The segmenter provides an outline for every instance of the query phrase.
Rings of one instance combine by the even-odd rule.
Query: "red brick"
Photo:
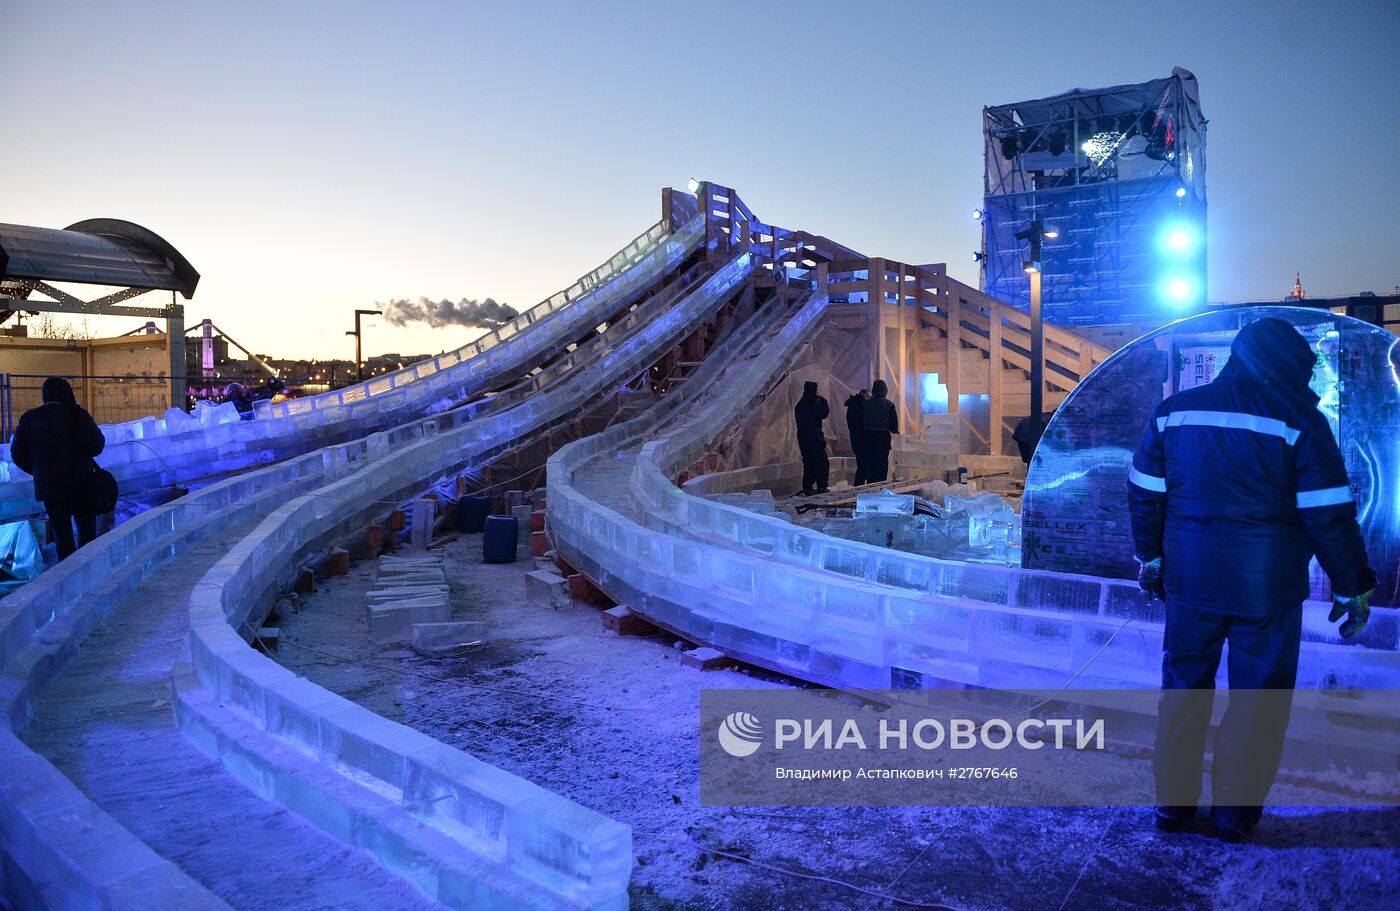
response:
[[[622,636],[650,635],[658,631],[656,627],[623,605],[619,605],[603,612],[603,624],[605,629]]]

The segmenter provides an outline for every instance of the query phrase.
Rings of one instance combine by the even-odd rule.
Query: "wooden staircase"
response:
[[[818,280],[830,297],[832,318],[871,338],[871,376],[900,378],[907,389],[918,384],[910,381],[920,374],[936,373],[948,392],[948,412],[959,412],[959,395],[986,394],[989,406],[988,436],[982,437],[993,455],[1007,454],[1004,441],[1019,420],[1030,414],[1030,320],[1027,313],[947,276],[944,264],[916,266],[877,258],[828,262],[818,268]],[[1113,352],[1067,330],[1045,323],[1044,407],[1049,410],[1059,406],[1078,381]],[[902,422],[918,419],[918,395],[905,395],[899,404]]]

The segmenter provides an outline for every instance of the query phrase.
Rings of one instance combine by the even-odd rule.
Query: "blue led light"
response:
[[[1194,252],[1200,241],[1200,234],[1198,229],[1193,223],[1180,220],[1173,220],[1163,229],[1159,237],[1159,245],[1164,253],[1175,256],[1184,256]]]
[[[1178,274],[1170,276],[1164,281],[1161,287],[1161,295],[1169,305],[1180,306],[1190,303],[1196,296],[1196,283],[1192,277]]]

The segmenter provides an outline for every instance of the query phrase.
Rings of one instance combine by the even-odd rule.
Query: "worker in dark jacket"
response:
[[[818,384],[808,380],[804,385],[804,392],[794,409],[797,437],[803,465],[802,494],[826,493],[829,485],[829,463],[822,423],[829,415],[829,406],[825,398],[818,394]]]
[[[100,430],[87,411],[77,405],[73,391],[67,380],[51,376],[43,382],[42,405],[26,412],[20,419],[11,446],[11,457],[17,467],[33,476],[35,498],[44,503],[60,561],[72,554],[78,546],[96,538],[96,517],[87,504],[96,455],[102,452],[105,442]],[[75,544],[73,525],[76,519],[79,541]]]
[[[899,434],[896,406],[887,398],[888,388],[884,380],[876,379],[871,386],[872,397],[863,404],[863,423],[862,442],[865,464],[865,482],[882,482],[888,479],[888,463],[893,434]]]
[[[1302,604],[1309,592],[1308,562],[1314,553],[1330,578],[1334,600],[1333,622],[1347,615],[1340,635],[1351,638],[1365,625],[1376,578],[1367,561],[1352,493],[1340,451],[1308,385],[1317,358],[1308,344],[1289,323],[1273,318],[1252,322],[1237,333],[1226,365],[1214,382],[1173,395],[1155,408],[1130,472],[1129,493],[1133,535],[1143,591],[1166,600],[1163,675],[1154,764],[1158,828],[1175,832],[1193,815],[1201,787],[1202,759],[1213,690],[1223,644],[1228,641],[1228,682],[1233,692],[1216,737],[1212,770],[1212,814],[1221,840],[1238,841],[1250,834],[1277,773],[1300,650]]]
[[[853,486],[859,486],[866,483],[863,461],[862,441],[863,435],[863,406],[868,397],[867,390],[861,389],[846,400],[844,404],[846,409],[845,415],[851,447],[857,463]]]

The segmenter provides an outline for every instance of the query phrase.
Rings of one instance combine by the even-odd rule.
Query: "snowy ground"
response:
[[[478,534],[442,546],[453,591],[453,618],[487,620],[494,638],[460,658],[432,660],[397,647],[370,644],[364,619],[363,592],[372,586],[373,563],[356,564],[349,577],[322,584],[296,615],[282,619],[281,663],[346,697],[632,826],[637,864],[630,883],[633,909],[816,909],[938,907],[968,909],[1291,908],[1393,908],[1400,885],[1400,810],[1355,812],[1304,809],[1270,815],[1252,843],[1226,847],[1201,828],[1190,834],[1163,836],[1152,830],[1149,811],[1129,808],[719,808],[699,805],[697,697],[701,688],[799,686],[763,671],[683,669],[671,637],[623,639],[604,632],[598,608],[580,604],[559,610],[525,600],[524,575],[534,564],[483,565]],[[736,854],[801,876],[728,858]],[[861,893],[832,879],[899,901]]]

